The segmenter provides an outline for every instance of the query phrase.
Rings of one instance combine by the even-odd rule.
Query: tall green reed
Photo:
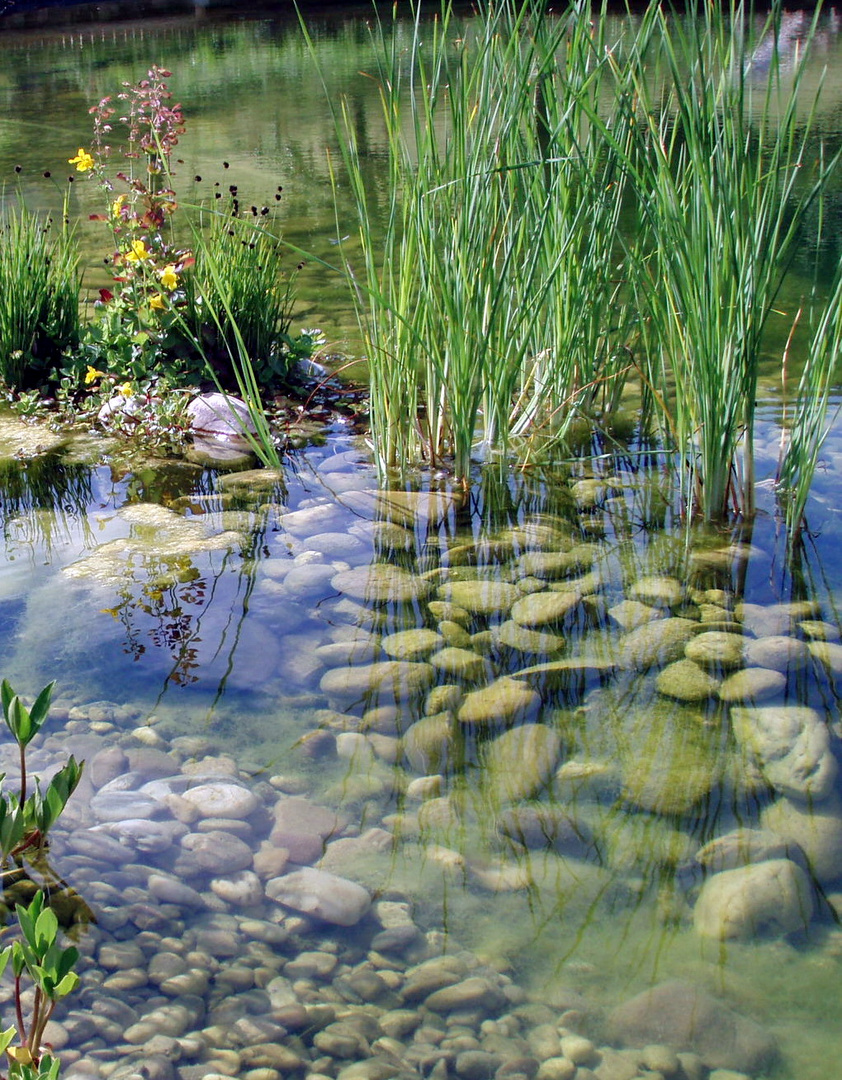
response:
[[[830,415],[829,408],[831,392],[839,373],[839,363],[842,356],[842,270],[838,270],[828,300],[819,310],[791,408],[784,417],[784,443],[777,479],[777,493],[790,547],[794,547],[804,525],[807,502],[823,444],[839,412],[838,406]]]
[[[80,329],[79,309],[81,282],[79,255],[72,228],[63,222],[55,229],[50,218],[40,216],[21,206],[7,209],[0,224],[0,377],[9,386],[17,388],[34,387],[45,381],[53,368],[59,366],[62,354],[78,345]]]
[[[346,270],[355,282],[359,320],[369,353],[373,441],[384,469],[425,459],[434,464],[447,460],[462,481],[469,480],[472,457],[509,449],[514,437],[534,436],[536,420],[555,416],[554,432],[565,428],[573,411],[561,413],[562,404],[592,402],[605,376],[605,358],[615,355],[606,343],[615,288],[604,290],[616,252],[615,231],[622,199],[622,174],[583,121],[578,97],[601,98],[602,45],[591,36],[586,8],[578,4],[564,20],[548,20],[536,6],[506,3],[482,8],[478,19],[458,27],[449,4],[429,23],[416,13],[412,37],[404,50],[396,26],[373,25],[387,157],[385,228],[379,230],[379,208],[371,194],[352,119],[343,101],[336,111],[342,157],[358,216],[358,241],[344,248]],[[354,269],[358,249],[363,266]]]
[[[751,11],[737,2],[725,16],[717,5],[692,5],[688,20],[668,19],[658,6],[648,9],[647,49],[635,51],[637,62],[615,70],[619,85],[633,88],[638,141],[629,163],[641,215],[641,231],[631,259],[636,301],[642,315],[645,375],[659,409],[662,434],[678,455],[680,485],[687,508],[712,521],[734,511],[750,515],[754,508],[753,431],[759,364],[764,333],[810,206],[819,198],[839,156],[811,160],[809,148],[815,125],[816,96],[805,103],[802,88],[808,47],[785,74],[775,42],[780,12],[773,9],[760,36],[773,40],[765,71],[753,64],[746,31]]]

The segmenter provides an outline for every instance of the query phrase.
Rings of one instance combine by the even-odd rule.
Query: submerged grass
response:
[[[669,17],[656,4],[609,35],[608,12],[577,2],[562,16],[546,16],[539,5],[503,2],[480,7],[477,19],[458,25],[449,3],[430,21],[417,14],[409,41],[393,25],[374,20],[372,30],[382,107],[386,173],[373,193],[349,105],[334,107],[342,160],[356,207],[358,234],[342,249],[370,362],[373,442],[383,471],[424,462],[446,464],[466,484],[475,461],[511,451],[528,460],[565,437],[576,420],[596,429],[618,410],[630,373],[639,374],[665,445],[674,452],[685,510],[709,520],[753,512],[752,441],[759,361],[767,324],[808,213],[820,202],[839,155],[807,153],[816,137],[816,94],[805,101],[804,72],[815,20],[794,59],[778,52],[781,10],[775,6],[758,33],[748,6],[692,5],[685,18]],[[814,377],[821,383],[823,362],[817,345]]]

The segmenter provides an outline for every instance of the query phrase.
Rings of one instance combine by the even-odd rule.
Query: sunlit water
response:
[[[842,959],[842,817],[838,779],[800,803],[831,819],[826,856],[809,848],[800,922],[721,942],[698,927],[702,845],[764,821],[780,793],[731,731],[739,694],[726,703],[722,683],[743,667],[762,674],[753,692],[766,708],[811,707],[831,734],[825,766],[832,773],[838,753],[841,435],[830,436],[815,483],[804,546],[788,561],[771,490],[777,458],[780,406],[771,382],[758,447],[759,513],[754,525],[726,533],[684,529],[658,458],[629,452],[476,485],[468,500],[443,486],[430,496],[379,499],[365,451],[340,425],[287,461],[281,476],[216,474],[189,463],[109,464],[107,443],[72,440],[46,455],[36,445],[3,467],[0,672],[25,694],[57,679],[54,729],[32,759],[43,770],[69,749],[98,762],[53,843],[53,866],[89,903],[99,923],[83,933],[83,991],[61,1014],[69,1067],[105,1076],[155,1033],[123,1036],[154,1009],[194,1011],[169,1058],[153,1046],[155,1075],[193,1080],[208,1070],[271,1080],[288,1071],[330,1073],[376,1059],[364,1077],[427,1074],[440,1044],[450,1073],[480,1080],[513,1058],[512,1072],[529,1075],[548,1057],[546,1024],[580,1030],[601,1047],[619,1044],[605,1018],[616,1006],[648,987],[679,978],[708,991],[775,1036],[781,1056],[745,1072],[799,1080],[830,1079],[842,1049],[838,986]],[[215,25],[186,21],[4,40],[0,173],[46,205],[55,191],[41,173],[67,176],[66,159],[90,140],[87,106],[156,63],[167,66],[186,115],[183,199],[199,201],[205,186],[232,177],[257,200],[281,184],[284,235],[329,260],[337,230],[325,156],[333,124],[296,28],[264,22]],[[517,993],[449,1014],[447,1033],[414,1060],[412,1026],[390,1048],[366,1049],[320,1056],[312,1039],[315,1011],[297,1028],[274,980],[287,976],[294,1001],[380,1015],[422,999],[360,986],[365,967],[400,980],[416,958],[410,945],[371,947],[385,925],[369,913],[347,928],[310,920],[273,901],[268,883],[296,868],[271,852],[282,845],[266,818],[297,796],[338,815],[313,852],[296,853],[364,886],[375,900],[405,902],[433,951],[469,950],[550,1012],[530,1014]],[[184,863],[179,829],[161,844],[150,821],[202,834],[183,806],[183,777],[226,769],[226,755],[261,807],[243,818],[200,819],[252,848],[257,890],[238,899],[224,867],[202,873]],[[315,26],[330,91],[350,93],[376,190],[379,137],[364,25],[338,18]],[[793,655],[703,662],[708,689],[677,692],[664,674],[687,655],[704,622],[744,645],[787,637]],[[326,271],[308,270],[302,280],[301,324],[321,326],[342,345],[353,339],[348,298]],[[282,1037],[219,1033],[246,1013],[285,1024],[298,1063],[265,1060],[243,1049]],[[166,776],[177,773],[170,799],[145,819],[129,797],[144,781]],[[126,813],[115,818],[95,793],[125,775]],[[95,188],[75,182],[72,209],[83,217],[99,210]],[[103,832],[129,851],[123,866],[94,849]],[[653,646],[637,630],[672,621],[677,637]],[[584,1057],[576,1076],[633,1076]],[[529,614],[530,604],[568,597],[552,618]],[[170,985],[158,969],[181,958],[186,982]],[[465,1049],[483,1049],[500,1059],[455,1060]],[[92,267],[102,238],[85,226]],[[170,878],[185,881],[200,899],[177,895]],[[84,1009],[112,1023],[86,1029]],[[839,45],[829,25],[826,46],[831,59]],[[378,683],[387,662],[406,665]],[[512,1031],[528,1046],[517,1059]]]

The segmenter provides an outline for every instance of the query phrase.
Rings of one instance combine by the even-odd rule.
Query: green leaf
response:
[[[41,912],[36,921],[34,929],[37,946],[45,952],[48,947],[55,942],[58,930],[58,920],[51,908],[47,907]]]
[[[8,715],[10,704],[12,700],[16,695],[9,682],[4,678],[0,686],[0,699],[2,703],[4,714]]]
[[[47,717],[51,702],[52,694],[56,684],[55,679],[42,689],[35,701],[30,711],[31,722],[36,732],[40,729]]]
[[[15,695],[11,700],[6,717],[7,724],[13,736],[20,745],[26,746],[35,733],[32,728],[30,714],[19,697]]]
[[[66,996],[74,990],[78,984],[79,980],[79,975],[75,972],[69,972],[56,984],[51,997],[57,1000]]]
[[[0,1053],[5,1052],[17,1034],[15,1026],[11,1026],[4,1031],[0,1032]]]

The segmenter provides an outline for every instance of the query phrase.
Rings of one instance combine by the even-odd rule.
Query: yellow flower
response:
[[[178,279],[174,264],[167,264],[160,273],[160,280],[162,285],[165,289],[172,290],[178,285]]]
[[[133,240],[131,243],[131,250],[125,254],[124,259],[130,262],[137,262],[151,258],[151,253],[147,250],[144,240]]]
[[[76,166],[77,171],[82,172],[92,169],[95,164],[95,160],[90,153],[80,147],[75,157],[68,159],[68,163],[72,164]]]
[[[104,377],[105,373],[96,369],[92,366],[88,365],[84,379],[85,385],[89,385],[99,379]]]
[[[133,387],[131,382],[126,382],[118,387],[117,388],[117,392],[125,398],[130,398],[133,394]]]
[[[166,306],[164,298],[162,294],[158,293],[150,297],[149,303],[150,307],[157,310],[163,310]]]
[[[118,218],[123,207],[127,199],[127,195],[125,193],[118,196],[111,205],[111,213],[113,218]]]

